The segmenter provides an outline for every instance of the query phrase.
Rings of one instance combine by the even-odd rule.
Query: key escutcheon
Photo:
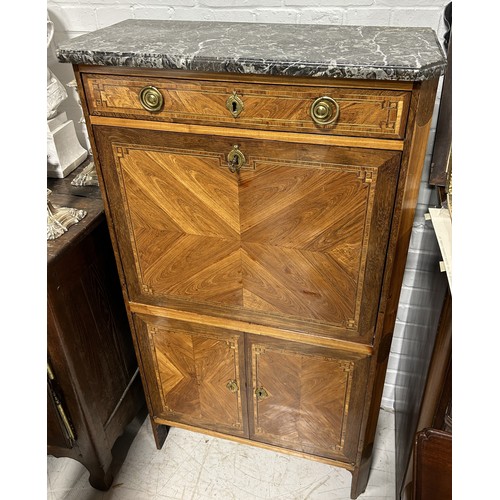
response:
[[[239,173],[240,169],[246,164],[246,159],[243,153],[239,149],[239,145],[234,145],[232,150],[230,152],[227,157],[228,165],[229,170],[233,173]]]
[[[241,112],[243,111],[244,105],[244,104],[241,98],[236,92],[237,91],[233,91],[233,94],[229,96],[227,100],[226,101],[226,107],[234,118],[238,117]]]
[[[263,387],[259,387],[255,390],[255,394],[258,401],[260,401],[267,398],[269,395],[265,388]]]

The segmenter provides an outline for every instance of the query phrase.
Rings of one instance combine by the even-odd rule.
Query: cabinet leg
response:
[[[156,446],[159,451],[162,447],[168,434],[170,427],[166,425],[160,424],[156,424],[150,416],[150,419],[154,437]]]
[[[87,467],[90,473],[89,482],[92,487],[98,490],[105,491],[109,490],[113,482],[113,475],[110,469],[106,471],[101,467],[97,466],[95,467]]]
[[[363,455],[361,462],[361,464],[352,471],[351,495],[351,499],[355,499],[365,491],[366,489],[370,473],[372,460],[372,447],[371,445],[367,451]]]

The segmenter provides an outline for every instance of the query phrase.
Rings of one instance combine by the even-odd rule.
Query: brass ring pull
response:
[[[234,145],[232,150],[230,152],[227,157],[228,165],[229,170],[233,173],[239,173],[240,169],[246,164],[246,159],[243,153],[239,149],[239,145]]]
[[[236,380],[230,380],[226,383],[226,387],[230,392],[235,393],[238,391],[238,385]]]
[[[340,110],[338,103],[332,98],[327,96],[323,96],[316,99],[312,104],[310,110],[311,117],[316,124],[321,125],[327,125],[333,123],[337,120],[339,116]]]
[[[264,387],[260,387],[255,390],[255,394],[258,401],[267,398],[269,395],[267,391],[266,391]]]
[[[151,86],[147,86],[142,88],[139,94],[139,98],[140,102],[144,109],[151,112],[156,112],[160,110],[163,105],[164,100],[162,95],[160,91],[155,87]]]

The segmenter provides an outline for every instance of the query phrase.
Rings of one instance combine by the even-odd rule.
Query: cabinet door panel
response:
[[[246,406],[246,402],[241,400],[245,390],[243,340],[242,335],[236,332],[165,319],[144,316],[136,319],[143,344],[149,344],[149,348],[145,354],[149,359],[151,374],[156,383],[153,400],[155,416],[171,421],[204,428],[239,436],[246,436],[246,422],[243,417],[243,410]]]
[[[317,347],[250,336],[248,355],[251,360],[249,377],[250,431],[251,439],[315,455],[351,462],[355,460],[368,368],[368,358]]]
[[[281,327],[301,328],[313,333],[360,338],[369,343],[374,328],[398,174],[400,153],[395,152],[300,144],[153,131],[130,130],[95,126],[95,135],[104,159],[102,166],[120,247],[130,300],[196,311]],[[239,174],[228,170],[227,155],[236,143],[247,159]]]

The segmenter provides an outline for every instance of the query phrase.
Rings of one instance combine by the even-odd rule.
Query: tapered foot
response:
[[[88,468],[90,473],[89,482],[92,487],[98,490],[105,491],[109,490],[113,482],[113,475],[110,470],[106,471],[98,466],[94,468]]]
[[[365,451],[362,458],[360,466],[355,468],[352,472],[351,495],[351,499],[355,499],[365,491],[368,483],[370,472],[372,460],[372,446],[369,446]]]
[[[170,430],[170,426],[165,425],[161,424],[156,424],[150,416],[152,428],[156,446],[159,451],[162,447]]]

